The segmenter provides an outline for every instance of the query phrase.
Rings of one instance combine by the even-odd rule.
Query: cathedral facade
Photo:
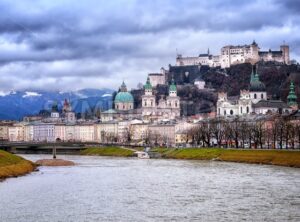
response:
[[[175,119],[175,118],[180,116],[180,99],[177,95],[177,88],[173,79],[169,87],[169,93],[167,97],[165,98],[161,98],[157,101],[156,102],[156,97],[153,92],[153,88],[150,81],[149,77],[148,76],[146,84],[144,86],[144,94],[142,97],[142,116],[145,117],[161,117],[171,119]]]

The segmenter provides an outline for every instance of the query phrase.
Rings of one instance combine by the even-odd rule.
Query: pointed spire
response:
[[[66,112],[70,112],[72,108],[71,109],[71,105],[70,100],[66,99],[64,101],[63,107],[63,111]]]
[[[120,91],[123,92],[127,92],[127,88],[125,82],[124,81],[124,79],[120,88]]]
[[[290,84],[290,89],[288,97],[287,96],[288,101],[288,105],[291,106],[296,105],[297,103],[297,97],[295,93],[295,87],[293,81],[291,81]]]
[[[255,79],[254,69],[254,65],[252,65],[252,70],[251,74],[250,83],[254,81]]]
[[[146,84],[144,85],[144,89],[151,90],[152,88],[152,87],[149,76],[147,78]]]
[[[259,79],[259,75],[257,71],[258,70],[258,66],[256,64],[255,69],[255,80],[257,81],[261,81]]]
[[[260,81],[258,72],[257,71],[258,69],[256,65],[255,74],[254,71],[254,66],[252,66],[252,70],[250,82],[250,91],[255,91],[260,92],[265,91],[265,85]]]
[[[177,91],[177,88],[175,84],[174,78],[172,75],[172,78],[171,83],[169,87],[169,91]]]
[[[51,107],[52,112],[57,112],[58,110],[58,104],[56,100],[54,102],[53,100],[52,109]]]
[[[207,54],[210,55],[210,51],[208,47],[208,49]]]

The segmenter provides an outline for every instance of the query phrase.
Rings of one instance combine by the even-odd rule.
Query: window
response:
[[[230,110],[230,115],[233,115],[233,110]]]
[[[226,115],[226,110],[224,110],[224,115]]]
[[[243,112],[243,110],[241,106],[240,109],[241,115]]]
[[[257,95],[255,93],[254,95],[254,99],[257,99]]]
[[[261,99],[265,98],[264,97],[262,93],[261,95]]]
[[[220,115],[220,107],[218,110],[218,114]]]
[[[249,107],[247,105],[246,112],[249,113]]]

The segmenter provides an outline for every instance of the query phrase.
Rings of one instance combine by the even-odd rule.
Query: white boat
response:
[[[150,159],[150,157],[147,152],[139,151],[135,152],[136,155],[137,153],[137,157],[141,159]]]

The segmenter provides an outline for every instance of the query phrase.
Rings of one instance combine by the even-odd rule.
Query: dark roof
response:
[[[300,110],[296,110],[298,111],[295,111],[288,116],[292,117],[296,119],[300,119]]]
[[[208,57],[210,55],[206,53],[207,54],[199,54],[199,57]]]
[[[282,51],[259,51],[259,55],[267,54],[270,53],[280,55],[282,55]]]
[[[205,80],[201,77],[197,77],[194,81],[203,81]]]
[[[229,47],[231,49],[240,48],[244,47],[245,48],[250,48],[250,45],[227,45],[222,48]]]
[[[262,100],[252,106],[255,108],[260,108],[264,107],[271,108],[289,108],[289,106],[287,104],[280,100]]]
[[[149,76],[163,76],[163,74],[159,73],[149,73]]]

